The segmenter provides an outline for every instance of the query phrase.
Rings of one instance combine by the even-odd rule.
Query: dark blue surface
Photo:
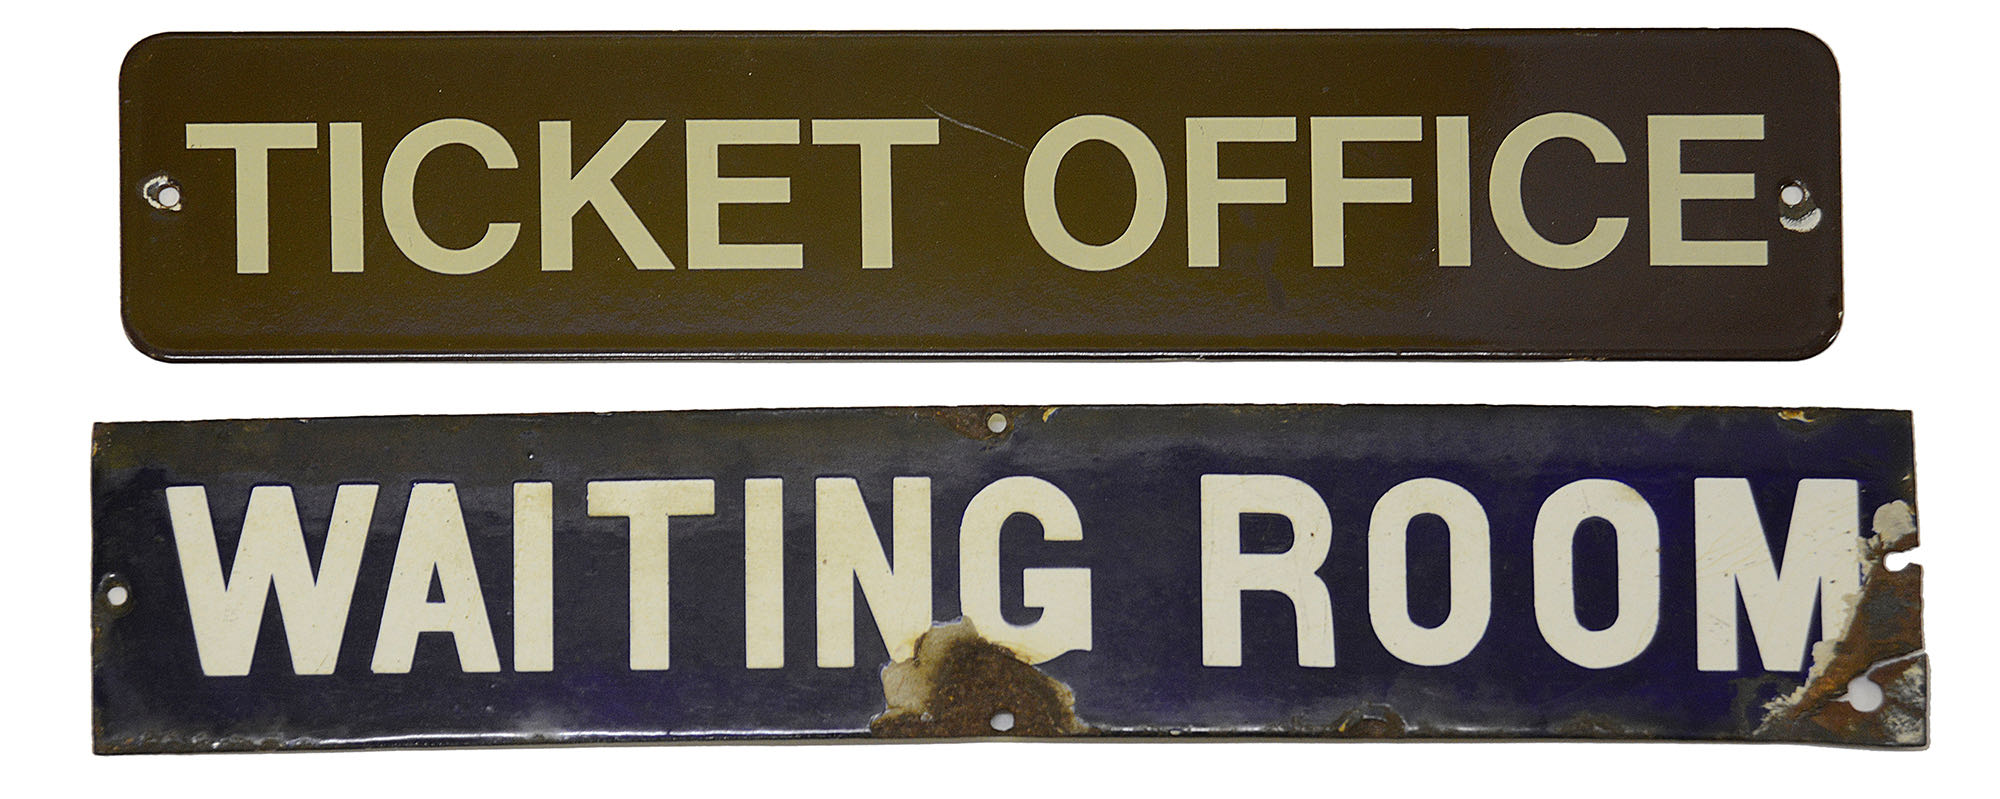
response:
[[[94,463],[94,589],[106,574],[125,580],[134,598],[122,615],[100,612],[94,680],[99,748],[124,751],[725,736],[863,735],[884,703],[878,668],[889,659],[864,603],[856,610],[856,668],[815,667],[813,478],[854,476],[886,537],[892,477],[932,477],[934,618],[958,617],[958,520],[972,495],[1001,476],[1035,475],[1064,489],[1081,514],[1083,542],[1045,542],[1026,516],[1009,521],[1002,539],[1002,606],[1015,624],[1035,617],[1020,601],[1020,568],[1084,566],[1092,569],[1095,646],[1041,666],[1075,691],[1079,718],[1102,730],[1317,735],[1363,704],[1389,705],[1421,736],[1743,738],[1759,723],[1764,700],[1800,685],[1804,672],[1763,672],[1744,626],[1740,672],[1698,672],[1694,661],[1693,490],[1695,477],[1748,477],[1775,552],[1780,554],[1797,482],[1808,477],[1859,480],[1862,511],[1915,495],[1909,415],[1885,411],[1808,411],[1811,423],[1784,419],[1775,410],[1675,410],[1607,408],[1188,406],[1017,411],[1005,436],[966,437],[922,410],[888,409],[126,424],[100,426]],[[249,677],[203,677],[199,668],[163,493],[169,485],[205,484],[227,567],[252,485],[293,485],[314,559],[323,543],[335,486],[346,481],[381,485],[336,674],[294,676],[275,602],[269,602]],[[1571,665],[1545,644],[1533,616],[1530,545],[1536,511],[1554,489],[1584,477],[1622,480],[1646,498],[1661,523],[1662,613],[1654,641],[1635,661],[1602,671]],[[1333,552],[1319,573],[1332,592],[1338,666],[1297,667],[1291,604],[1277,594],[1245,594],[1242,668],[1201,665],[1198,481],[1207,473],[1284,474],[1306,481],[1326,499],[1334,524]],[[1492,523],[1493,616],[1482,640],[1464,660],[1441,668],[1406,665],[1383,649],[1367,619],[1366,527],[1373,504],[1390,487],[1417,476],[1449,479],[1476,495]],[[410,484],[456,482],[502,663],[499,674],[462,674],[448,635],[424,634],[410,675],[373,675],[368,668]],[[652,673],[627,670],[627,520],[585,514],[585,484],[590,480],[696,477],[716,480],[715,514],[672,521],[672,669]],[[511,672],[512,482],[555,483],[555,670],[537,675]],[[785,478],[786,668],[743,668],[743,479]],[[1423,624],[1442,620],[1447,570],[1443,528],[1420,519],[1410,530],[1412,616]],[[1580,618],[1600,627],[1616,615],[1609,534],[1588,524],[1577,541]],[[1245,550],[1284,550],[1291,533],[1281,518],[1245,521]]]

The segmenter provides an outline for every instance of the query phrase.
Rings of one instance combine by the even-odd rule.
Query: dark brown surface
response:
[[[1796,31],[1269,33],[1265,32],[833,34],[161,35],[135,46],[120,77],[124,322],[138,348],[159,358],[494,356],[1435,355],[1616,358],[1803,358],[1823,349],[1839,326],[1841,209],[1837,67],[1820,41]],[[860,269],[857,148],[850,146],[743,146],[723,149],[724,176],[790,176],[790,204],[724,206],[722,241],[802,243],[804,269],[767,271],[687,269],[685,119],[796,118],[808,143],[813,118],[939,118],[940,144],[894,150],[895,269]],[[1034,242],[1021,208],[1026,149],[1058,122],[1082,114],[1116,115],[1145,130],[1165,162],[1169,200],[1164,228],[1145,256],[1113,272],[1066,268]],[[1769,241],[1768,267],[1672,267],[1648,265],[1646,118],[1649,114],[1764,114],[1764,141],[1690,142],[1682,156],[1686,172],[1755,172],[1756,199],[1686,203],[1686,238]],[[638,272],[591,208],[574,219],[574,271],[540,271],[538,123],[571,119],[578,167],[628,118],[667,121],[615,181],[678,270]],[[1577,240],[1599,215],[1631,218],[1623,242],[1603,263],[1570,272],[1535,266],[1511,252],[1493,224],[1486,197],[1489,165],[1502,137],[1525,119],[1560,110],[1591,115],[1617,133],[1628,160],[1596,165],[1575,141],[1551,141],[1528,162],[1526,209],[1546,238]],[[419,124],[451,116],[484,121],[510,141],[520,168],[488,171],[466,147],[446,147],[424,162],[415,197],[426,231],[446,246],[470,245],[490,221],[520,221],[520,238],[505,259],[476,275],[438,275],[415,266],[394,245],[381,217],[382,170],[395,143]],[[1413,203],[1348,207],[1347,267],[1311,266],[1310,116],[1411,115],[1424,117],[1424,141],[1348,146],[1348,175],[1412,178]],[[1296,142],[1224,144],[1223,177],[1285,177],[1288,203],[1221,207],[1219,268],[1188,268],[1184,125],[1189,116],[1289,116],[1299,120]],[[273,152],[270,273],[236,275],[232,152],[184,148],[188,122],[320,122],[320,149]],[[1065,163],[1057,189],[1065,223],[1081,240],[1104,242],[1125,227],[1133,181],[1109,145],[1085,143]],[[327,122],[364,123],[365,273],[330,273]],[[1436,251],[1436,115],[1470,116],[1473,266],[1441,269]],[[1791,179],[1808,184],[1823,221],[1808,234],[1783,229],[1777,191]],[[155,210],[140,187],[164,172],[185,192],[181,211]]]

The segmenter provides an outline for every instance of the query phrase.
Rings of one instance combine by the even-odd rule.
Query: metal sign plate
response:
[[[1176,406],[811,410],[105,424],[95,430],[93,632],[96,749],[104,753],[718,739],[1028,737],[1572,738],[1794,741],[1893,747],[1926,745],[1928,684],[1917,567],[1890,570],[1885,555],[1916,546],[1910,417],[1895,411],[1501,407]]]
[[[675,356],[1389,356],[1802,359],[1829,344],[1841,318],[1839,101],[1835,60],[1818,40],[1793,30],[1676,31],[325,35],[164,35],[135,46],[120,76],[124,323],[138,348],[162,359]]]

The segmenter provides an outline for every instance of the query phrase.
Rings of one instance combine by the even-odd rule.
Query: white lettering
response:
[[[746,667],[754,669],[782,668],[785,662],[784,643],[783,480],[778,478],[752,478],[745,481],[745,619]]]
[[[305,123],[192,123],[186,125],[186,149],[231,149],[236,153],[235,176],[236,206],[237,274],[263,274],[269,272],[269,152],[274,149],[317,149],[317,124]]]
[[[818,145],[858,145],[860,151],[861,237],[861,266],[865,269],[893,268],[893,221],[891,152],[894,145],[935,145],[939,143],[938,120],[934,118],[916,119],[872,119],[816,120],[812,123],[813,144]]]
[[[1408,178],[1352,178],[1345,175],[1344,165],[1345,145],[1350,142],[1409,142],[1422,140],[1421,117],[1396,116],[1392,117],[1312,117],[1311,122],[1313,266],[1318,267],[1342,267],[1345,263],[1345,205],[1360,203],[1397,204],[1412,202],[1412,184]]]
[[[1222,204],[1281,204],[1286,201],[1287,187],[1284,178],[1219,178],[1219,143],[1224,142],[1293,142],[1296,138],[1296,121],[1288,117],[1193,117],[1186,120],[1188,263],[1189,267],[1214,267],[1219,265],[1219,209]]]
[[[1684,238],[1682,203],[1688,200],[1753,200],[1756,192],[1754,173],[1682,173],[1681,143],[1691,140],[1762,140],[1765,134],[1763,115],[1654,115],[1648,117],[1650,241],[1653,266],[1763,266],[1768,264],[1767,241],[1689,241]]]
[[[1578,141],[1588,149],[1596,163],[1624,163],[1627,157],[1615,134],[1595,118],[1571,112],[1553,112],[1526,120],[1507,135],[1495,155],[1491,172],[1489,201],[1494,220],[1508,246],[1529,262],[1552,269],[1579,269],[1599,262],[1616,248],[1627,230],[1628,220],[1621,217],[1598,217],[1591,232],[1579,241],[1568,244],[1553,242],[1542,236],[1527,218],[1522,191],[1522,178],[1528,158],[1544,143],[1562,138]]]
[[[690,269],[795,269],[803,267],[803,248],[801,244],[745,243],[723,244],[720,238],[720,207],[725,204],[788,204],[792,196],[789,177],[723,177],[719,175],[720,147],[727,145],[798,145],[800,128],[798,120],[774,119],[747,120],[688,120],[686,124],[686,165],[689,262]]]
[[[409,673],[420,632],[447,632],[453,637],[462,672],[498,672],[498,656],[454,483],[417,483],[412,486],[389,584],[371,668],[374,673]],[[433,575],[441,587],[442,601],[434,603],[427,601]]]
[[[1438,143],[1436,151],[1439,231],[1438,250],[1440,267],[1463,267],[1471,265],[1471,210],[1469,118],[1464,116],[1443,116],[1436,119]]]
[[[568,271],[572,269],[574,217],[585,205],[592,205],[638,270],[671,269],[675,267],[612,181],[614,177],[665,123],[659,120],[627,120],[581,169],[571,174],[573,151],[570,120],[546,120],[540,122],[541,260],[542,271]]]
[[[1536,616],[1543,637],[1558,654],[1580,666],[1599,670],[1629,662],[1645,650],[1656,634],[1660,611],[1660,540],[1658,519],[1643,497],[1626,484],[1612,480],[1593,479],[1575,481],[1557,490],[1543,503],[1536,520],[1533,548],[1534,600]],[[1607,628],[1595,631],[1585,628],[1576,616],[1574,576],[1574,542],[1580,523],[1595,517],[1612,524],[1616,537],[1617,620]]]
[[[891,660],[907,660],[914,655],[916,640],[929,629],[931,621],[931,491],[929,477],[897,477],[892,484],[893,567],[887,557],[854,478],[822,477],[816,481],[816,539],[818,562],[816,574],[818,665],[824,668],[845,668],[854,666],[854,586],[859,583]]]
[[[1071,650],[1089,650],[1092,646],[1091,590],[1090,570],[1082,568],[1038,568],[1023,571],[1023,604],[1044,610],[1040,620],[1024,626],[1007,623],[1001,611],[1000,568],[1000,536],[1003,523],[1015,514],[1025,514],[1039,521],[1044,541],[1081,541],[1083,536],[1081,521],[1074,505],[1058,487],[1037,477],[1015,476],[999,479],[976,494],[964,513],[961,528],[961,603],[965,617],[983,637],[1019,653],[1031,663],[1043,663]]]
[[[1048,130],[1032,150],[1024,173],[1024,207],[1030,231],[1045,251],[1064,265],[1083,271],[1108,271],[1127,265],[1148,251],[1164,225],[1168,195],[1164,164],[1158,151],[1143,132],[1123,119],[1101,115],[1085,115],[1067,119]],[[1105,245],[1092,245],[1073,238],[1065,227],[1056,204],[1055,181],[1064,157],[1079,144],[1090,140],[1108,142],[1122,154],[1132,172],[1136,190],[1133,214],[1124,233]]]
[[[669,558],[669,522],[672,517],[714,514],[714,481],[706,479],[591,481],[586,486],[587,513],[595,517],[625,517],[629,519],[629,612],[630,668],[634,670],[663,670],[670,667]]]
[[[1203,665],[1233,667],[1242,665],[1241,593],[1248,590],[1282,592],[1293,604],[1296,619],[1298,664],[1309,667],[1335,666],[1332,608],[1326,585],[1314,574],[1326,559],[1331,546],[1332,524],[1328,509],[1315,490],[1300,480],[1278,475],[1210,475],[1201,476],[1202,629]],[[1240,519],[1244,514],[1271,514],[1285,517],[1292,527],[1292,547],[1283,553],[1243,553],[1241,547]]]
[[[330,197],[330,247],[331,271],[335,273],[360,273],[364,267],[364,210],[363,199],[362,122],[338,122],[328,124]]]
[[[1491,613],[1490,523],[1482,506],[1470,492],[1455,483],[1435,478],[1418,478],[1396,485],[1378,500],[1369,523],[1369,583],[1370,619],[1379,640],[1392,655],[1414,665],[1437,666],[1452,664],[1469,654],[1484,635]],[[1410,618],[1408,605],[1407,542],[1409,522],[1419,515],[1435,514],[1445,521],[1450,535],[1450,610],[1445,621],[1435,627],[1421,627]]]
[[[1815,479],[1799,480],[1784,551],[1782,568],[1775,566],[1747,478],[1697,478],[1695,488],[1695,565],[1698,669],[1705,671],[1732,671],[1738,668],[1737,597],[1739,593],[1766,671],[1799,671],[1803,666],[1814,596],[1818,594],[1822,638],[1845,635],[1859,590],[1859,487],[1855,480]]]
[[[451,144],[473,147],[489,169],[513,169],[519,166],[513,149],[499,132],[483,123],[467,119],[442,119],[423,124],[406,135],[393,149],[384,172],[382,194],[384,220],[395,244],[412,262],[425,269],[442,274],[461,275],[477,273],[495,264],[513,248],[521,226],[518,222],[491,222],[480,240],[467,248],[453,249],[439,245],[424,231],[415,209],[415,186],[418,170],[431,152]]]
[[[312,569],[291,487],[258,485],[251,492],[230,576],[224,576],[204,486],[171,486],[165,492],[202,673],[212,676],[248,675],[268,595],[275,589],[295,674],[332,674],[334,670],[377,493],[376,485],[344,485],[338,487],[317,577]]]
[[[514,670],[518,672],[544,672],[553,670],[553,507],[552,484],[544,482],[520,482],[513,485],[514,513],[514,586],[513,607]]]

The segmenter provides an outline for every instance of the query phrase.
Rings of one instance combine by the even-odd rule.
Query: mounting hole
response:
[[[1880,708],[1884,701],[1884,694],[1881,687],[1864,675],[1855,678],[1848,683],[1847,693],[1842,698],[1846,701],[1857,711],[1865,713],[1872,712]]]
[[[1008,426],[1008,419],[1004,414],[996,412],[990,415],[987,420],[987,428],[993,433],[1000,433],[1005,432]]]
[[[104,573],[97,581],[94,587],[93,607],[113,618],[120,617],[133,610],[135,597],[128,581],[119,573]]]
[[[153,207],[160,210],[177,212],[182,208],[183,193],[179,184],[168,176],[158,175],[146,181],[141,188],[142,197]]]
[[[1787,230],[1803,233],[1816,229],[1822,221],[1823,213],[1816,203],[1809,187],[1801,180],[1790,180],[1780,185],[1778,191],[1780,224]]]
[[[1006,732],[1011,730],[1015,727],[1016,720],[1014,716],[1011,712],[1001,711],[992,716],[989,723],[993,730],[1001,732]]]

